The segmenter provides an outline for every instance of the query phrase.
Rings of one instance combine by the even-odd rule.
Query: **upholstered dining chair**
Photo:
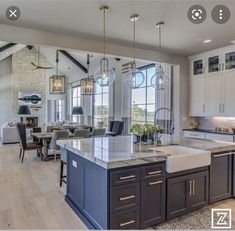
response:
[[[67,130],[54,130],[52,134],[52,138],[49,144],[48,154],[54,154],[54,160],[56,160],[57,155],[60,155],[60,148],[56,143],[57,140],[69,138],[69,131]]]
[[[42,146],[43,145],[32,142],[28,142],[27,144],[26,129],[26,128],[25,124],[21,123],[17,123],[17,132],[19,137],[20,145],[20,149],[19,160],[21,157],[21,161],[23,164],[25,151],[36,150],[41,153],[42,153]]]
[[[90,129],[75,129],[74,134],[74,138],[89,138],[90,136]]]
[[[92,136],[104,136],[106,132],[106,129],[104,128],[94,128],[92,132]]]

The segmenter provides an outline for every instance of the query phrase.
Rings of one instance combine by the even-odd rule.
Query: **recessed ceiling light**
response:
[[[209,43],[213,40],[210,39],[206,39],[208,40],[204,40],[203,43]]]

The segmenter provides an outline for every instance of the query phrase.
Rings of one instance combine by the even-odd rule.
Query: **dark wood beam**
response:
[[[88,69],[85,67],[71,55],[66,51],[64,50],[60,50],[61,53],[66,57],[73,63],[83,71],[83,72],[88,73]]]
[[[2,52],[6,50],[11,47],[12,47],[16,45],[16,43],[9,43],[1,47],[0,48],[0,52]]]

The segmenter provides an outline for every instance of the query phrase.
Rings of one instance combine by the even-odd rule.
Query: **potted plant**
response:
[[[133,124],[130,131],[132,131],[130,132],[134,135],[134,139],[133,142],[136,143],[140,143],[141,139],[142,141],[142,137],[144,134],[144,126],[140,124]]]
[[[164,128],[162,128],[158,125],[155,126],[151,124],[147,124],[143,125],[139,124],[133,124],[131,128],[131,132],[134,136],[134,138],[133,142],[136,143],[141,143],[139,142],[148,143],[154,143],[154,135],[156,135],[156,139],[159,143],[159,141],[161,137],[160,133],[161,135],[164,131]]]

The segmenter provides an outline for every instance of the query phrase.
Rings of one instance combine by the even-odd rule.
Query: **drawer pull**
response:
[[[148,172],[148,175],[161,174],[163,172],[161,171],[152,171]]]
[[[226,156],[235,154],[235,152],[227,152],[229,153],[225,153],[214,155],[212,156],[216,158],[219,157]]]
[[[127,176],[124,176],[120,177],[120,180],[123,180],[132,179],[136,177],[135,175],[131,175]]]
[[[135,198],[135,195],[129,195],[131,196],[121,197],[120,196],[120,201],[128,200],[131,199]]]
[[[151,186],[163,183],[163,181],[157,181],[153,182],[149,182],[150,187]]]
[[[120,223],[120,227],[126,226],[131,224],[135,223],[135,220],[131,220],[129,221],[124,223]]]

